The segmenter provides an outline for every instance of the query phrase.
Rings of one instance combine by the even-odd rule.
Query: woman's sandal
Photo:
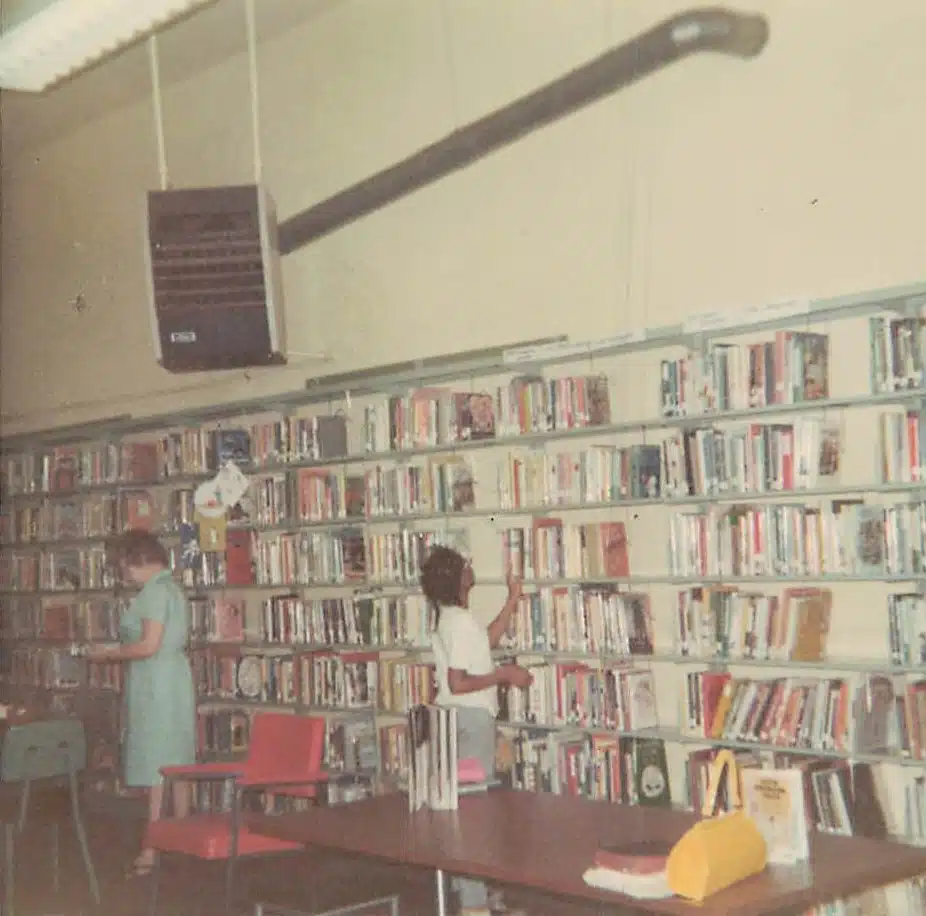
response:
[[[150,876],[153,872],[154,866],[153,862],[135,860],[125,869],[124,876],[126,881]]]

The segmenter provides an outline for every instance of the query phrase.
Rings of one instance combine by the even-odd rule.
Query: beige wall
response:
[[[772,38],[766,53],[753,63],[706,56],[691,59],[285,260],[289,348],[297,352],[329,351],[332,362],[219,378],[170,377],[154,364],[146,312],[141,235],[143,193],[158,182],[149,100],[4,162],[2,408],[5,432],[297,388],[307,375],[554,333],[592,338],[630,327],[665,323],[692,309],[736,307],[794,295],[821,295],[923,279],[926,138],[921,103],[926,67],[920,44],[926,13],[922,0],[893,0],[876,8],[857,0],[754,0],[771,20]],[[287,216],[577,65],[684,5],[670,0],[554,2],[550,0],[345,0],[317,20],[265,46],[260,53],[264,178]],[[165,92],[164,108],[171,179],[177,186],[247,181],[251,174],[246,61],[238,58]],[[68,304],[80,292],[91,307],[78,316]],[[454,63],[448,61],[444,14],[449,18]]]

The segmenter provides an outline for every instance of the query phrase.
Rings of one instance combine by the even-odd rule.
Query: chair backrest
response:
[[[315,776],[322,770],[326,723],[323,717],[305,716],[268,712],[255,714],[251,723],[246,772],[248,777],[269,781],[276,777],[291,779],[302,775]]]
[[[66,776],[70,771],[79,772],[86,768],[87,753],[86,738],[83,723],[75,719],[57,719],[36,721],[10,727],[3,738],[0,756],[0,782],[21,782],[27,779],[37,780]]]

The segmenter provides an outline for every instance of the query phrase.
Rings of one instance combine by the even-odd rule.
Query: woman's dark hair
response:
[[[168,552],[155,535],[140,529],[130,529],[107,541],[107,554],[110,564],[115,568],[160,565],[166,568],[169,564]]]
[[[459,603],[467,560],[458,552],[445,546],[434,546],[422,565],[420,579],[422,590],[432,609],[434,617],[434,627],[439,624],[441,607],[455,605]]]

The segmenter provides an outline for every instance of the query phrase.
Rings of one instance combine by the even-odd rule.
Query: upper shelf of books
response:
[[[209,474],[228,459],[255,473],[301,466],[377,461],[494,444],[515,445],[744,421],[774,424],[787,413],[908,404],[918,406],[926,394],[926,283],[829,299],[780,303],[745,311],[694,315],[680,325],[623,333],[610,339],[578,343],[556,341],[497,351],[493,357],[439,365],[420,363],[413,373],[396,366],[391,373],[344,376],[307,383],[307,390],[267,403],[228,404],[193,413],[122,420],[5,440],[1,481],[7,496],[75,491],[92,487],[177,483]],[[855,390],[830,383],[831,368],[851,361],[831,339],[832,321],[868,317],[869,385],[860,387],[858,373],[849,374]],[[604,372],[602,358],[655,349],[667,350],[641,385],[639,374],[620,384]],[[325,403],[326,416],[299,416],[296,408]],[[572,374],[557,377],[546,368],[568,364]],[[443,388],[442,381],[467,381]],[[332,408],[336,396],[347,404]],[[230,427],[240,417],[242,429]]]

